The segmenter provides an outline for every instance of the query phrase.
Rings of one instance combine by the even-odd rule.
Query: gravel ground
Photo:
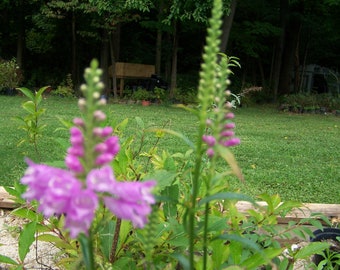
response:
[[[20,227],[25,223],[23,221],[17,218],[10,215],[8,211],[0,210],[0,254],[9,257],[17,262],[19,257],[18,252],[18,240]],[[31,247],[30,251],[26,257],[24,265],[25,269],[47,269],[51,270],[58,269],[55,265],[56,254],[58,250],[51,244],[46,242],[42,242],[34,242]],[[10,269],[10,265],[0,263],[0,270],[5,269]]]

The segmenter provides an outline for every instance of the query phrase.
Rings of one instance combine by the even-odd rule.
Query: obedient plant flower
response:
[[[234,114],[231,112],[227,112],[222,120],[221,119],[222,123],[215,125],[218,127],[216,128],[212,119],[209,119],[208,124],[207,122],[208,127],[219,129],[217,135],[213,136],[214,135],[203,135],[202,140],[207,144],[208,148],[206,153],[210,157],[214,156],[215,153],[214,148],[217,142],[221,145],[225,147],[231,147],[240,144],[240,139],[236,137],[235,136],[234,128],[236,127],[235,123],[229,121],[234,118]]]
[[[88,85],[80,86],[86,99],[81,99],[78,104],[85,115],[84,119],[76,117],[73,121],[75,126],[70,129],[70,140],[71,146],[68,148],[65,163],[67,170],[41,164],[37,164],[27,159],[28,168],[20,181],[28,187],[22,197],[30,201],[35,200],[39,202],[38,210],[48,217],[55,215],[65,215],[65,226],[70,232],[70,237],[75,238],[81,233],[88,233],[101,199],[110,211],[119,218],[132,221],[133,225],[140,228],[144,227],[152,210],[151,205],[155,203],[155,199],[151,192],[157,182],[153,181],[137,182],[121,182],[116,180],[110,164],[120,150],[119,138],[112,135],[113,131],[112,127],[102,127],[101,123],[106,119],[106,114],[99,108],[106,103],[99,99],[103,85],[98,79],[100,74],[97,68],[96,61],[84,74]]]

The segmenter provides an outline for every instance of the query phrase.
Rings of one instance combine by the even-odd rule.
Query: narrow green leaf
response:
[[[233,242],[233,241],[241,243],[245,248],[248,248],[257,252],[263,255],[264,255],[263,251],[259,245],[253,241],[244,237],[234,234],[224,234],[217,237],[219,239],[227,240],[231,242]]]
[[[27,88],[23,87],[21,88],[17,88],[17,90],[19,90],[21,92],[32,101],[35,99],[34,94]]]
[[[183,134],[169,129],[148,129],[148,131],[159,131],[164,132],[171,135],[175,136],[183,140],[190,148],[195,149],[195,145],[194,144],[190,139]]]
[[[35,99],[35,101],[37,105],[41,102],[42,98],[42,95],[44,91],[48,88],[50,87],[48,86],[46,86],[41,88],[37,91],[39,92],[36,92]]]
[[[0,255],[0,262],[3,263],[15,265],[18,265],[18,263],[12,259],[6,256],[2,255]]]
[[[174,254],[171,256],[178,260],[182,267],[182,269],[187,270],[191,269],[190,268],[190,264],[188,258],[183,255],[184,254],[180,254],[176,253],[178,254]]]
[[[53,243],[55,246],[61,249],[70,250],[74,249],[74,248],[71,244],[66,241],[61,239],[58,236],[48,233],[44,234],[41,234],[36,238],[40,241]]]
[[[85,269],[87,270],[91,270],[95,269],[94,266],[94,260],[93,256],[92,243],[90,237],[85,236],[84,234],[80,234],[80,235],[78,238],[80,243],[83,256],[83,260],[85,265]]]
[[[217,147],[218,154],[219,153],[224,160],[228,163],[233,173],[243,182],[244,180],[244,178],[240,168],[238,165],[236,160],[232,152],[228,149],[219,145]]]
[[[33,221],[24,226],[24,227],[20,234],[19,239],[19,257],[22,262],[23,262],[30,249],[30,247],[34,241],[35,239],[36,223],[37,222]]]

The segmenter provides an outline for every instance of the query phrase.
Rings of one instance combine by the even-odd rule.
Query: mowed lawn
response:
[[[241,184],[234,176],[227,180],[231,186],[253,196],[266,192],[271,194],[279,193],[283,200],[298,200],[302,202],[327,203],[340,203],[340,118],[333,115],[295,114],[281,113],[273,106],[266,105],[235,109],[236,134],[241,138],[241,145],[232,149],[243,172],[246,182]],[[47,110],[41,121],[47,125],[43,136],[39,141],[40,156],[35,153],[31,145],[24,144],[18,147],[17,142],[26,135],[22,130],[18,129],[19,123],[12,117],[25,115],[20,103],[25,101],[24,97],[16,97],[0,96],[0,153],[1,157],[0,166],[0,185],[9,185],[21,177],[26,167],[23,157],[28,156],[37,161],[50,162],[63,159],[68,139],[68,131],[63,128],[58,118],[69,120],[79,115],[76,99],[68,99],[49,97],[43,100],[42,104]],[[108,114],[108,121],[118,123],[124,119],[129,118],[128,131],[131,135],[140,130],[133,118],[140,117],[144,122],[146,127],[163,127],[170,128],[183,133],[191,139],[195,141],[197,119],[190,113],[179,108],[155,105],[144,107],[140,105],[110,104],[104,109]],[[166,149],[172,153],[186,151],[186,144],[174,137],[167,135],[160,142],[159,149]],[[222,161],[219,170],[229,169]],[[151,144],[155,141],[151,139],[146,142]]]

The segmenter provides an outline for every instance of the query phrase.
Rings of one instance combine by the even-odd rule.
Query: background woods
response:
[[[24,79],[19,86],[38,87],[49,84],[55,89],[70,73],[74,87],[80,84],[82,70],[94,56],[99,60],[104,72],[103,82],[111,88],[106,90],[108,94],[117,94],[116,82],[109,83],[110,76],[108,67],[117,61],[148,64],[155,65],[157,74],[168,82],[171,97],[178,88],[187,91],[196,87],[200,59],[204,44],[205,30],[213,1],[151,0],[147,1],[139,0],[122,1],[114,0],[89,0],[85,1],[73,0],[66,1],[56,0],[45,1],[5,0],[0,2],[0,58],[4,60],[16,59]],[[340,34],[337,30],[340,24],[340,0],[307,1],[297,0],[292,1],[286,0],[275,1],[267,0],[224,0],[224,19],[221,51],[239,57],[242,69],[235,71],[232,88],[234,92],[240,92],[245,88],[252,86],[262,86],[261,101],[270,101],[286,94],[299,92],[303,88],[301,75],[298,71],[311,63],[337,71],[339,67]]]

